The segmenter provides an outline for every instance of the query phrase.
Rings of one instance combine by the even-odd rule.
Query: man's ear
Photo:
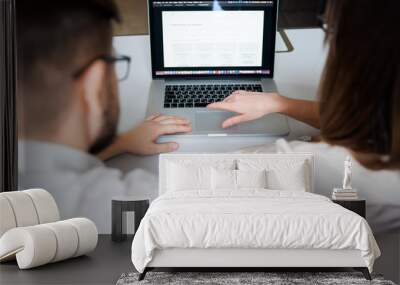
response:
[[[106,63],[100,60],[97,60],[86,70],[79,80],[80,90],[80,99],[83,104],[83,108],[84,116],[86,119],[86,125],[88,140],[89,144],[93,143],[99,135],[101,131],[103,124],[103,114],[102,97],[104,92],[106,75]]]

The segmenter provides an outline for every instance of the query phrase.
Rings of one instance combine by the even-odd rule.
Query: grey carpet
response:
[[[260,272],[235,273],[229,272],[225,273],[187,272],[178,272],[174,273],[168,272],[148,272],[144,281],[138,281],[138,273],[133,273],[123,274],[118,281],[116,285],[142,285],[153,284],[162,285],[166,284],[173,285],[200,284],[225,285],[244,285],[251,284],[280,285],[314,284],[335,285],[365,284],[372,285],[395,285],[393,282],[384,280],[382,276],[377,275],[373,275],[373,281],[366,280],[360,272],[322,272],[318,273],[304,272],[290,272],[286,273],[282,272],[277,273],[269,272],[264,273]]]

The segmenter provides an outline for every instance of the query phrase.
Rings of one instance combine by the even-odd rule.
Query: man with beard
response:
[[[80,1],[58,0],[18,0],[17,6],[18,84],[17,98],[19,137],[19,188],[23,189],[36,187],[43,188],[51,192],[59,206],[62,218],[84,216],[93,220],[102,234],[110,231],[111,197],[118,195],[132,195],[154,191],[155,183],[151,176],[143,171],[135,171],[124,176],[120,171],[105,166],[102,160],[124,152],[140,155],[149,155],[178,150],[178,145],[174,142],[157,144],[156,140],[161,135],[191,131],[190,123],[186,119],[156,114],[126,133],[116,136],[116,130],[119,114],[119,106],[117,81],[126,75],[119,77],[115,69],[116,63],[129,65],[129,57],[114,54],[112,46],[112,20],[119,21],[119,14],[113,0],[88,0]],[[150,181],[150,185],[143,186],[144,181]]]

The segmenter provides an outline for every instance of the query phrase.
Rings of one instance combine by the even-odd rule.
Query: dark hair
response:
[[[112,50],[112,20],[120,21],[120,18],[117,7],[113,0],[16,0],[17,34],[18,89],[17,94],[19,121],[19,127],[25,133],[56,130],[64,112],[71,101],[73,73],[97,56],[110,54]]]
[[[330,0],[327,11],[327,20],[328,30],[326,39],[329,46],[329,53],[319,92],[320,100],[321,134],[324,140],[330,144],[343,146],[353,151],[356,158],[365,166],[372,169],[400,168],[400,50],[398,24],[399,0],[390,0],[381,2],[373,0]]]

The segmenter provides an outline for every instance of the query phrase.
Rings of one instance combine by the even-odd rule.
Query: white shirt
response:
[[[38,188],[44,188],[53,195],[59,208],[62,219],[67,219],[75,217],[86,217],[94,221],[100,233],[111,233],[111,201],[113,196],[126,196],[133,195],[155,197],[158,187],[157,180],[155,176],[143,170],[134,170],[126,175],[116,169],[106,167],[103,162],[92,155],[63,145],[31,141],[19,142],[19,189]]]
[[[400,233],[400,171],[371,171],[362,166],[353,158],[352,177],[352,187],[357,189],[360,197],[366,200],[367,207],[366,211],[368,222],[375,233],[382,233],[395,232]],[[260,146],[256,146],[240,150],[239,153],[281,153],[302,152],[313,153],[315,160],[315,192],[330,197],[333,189],[342,187],[344,171],[344,162],[347,156],[351,156],[350,152],[341,147],[334,147],[324,143],[309,143],[298,141],[287,142],[281,138],[275,144],[271,144]]]

